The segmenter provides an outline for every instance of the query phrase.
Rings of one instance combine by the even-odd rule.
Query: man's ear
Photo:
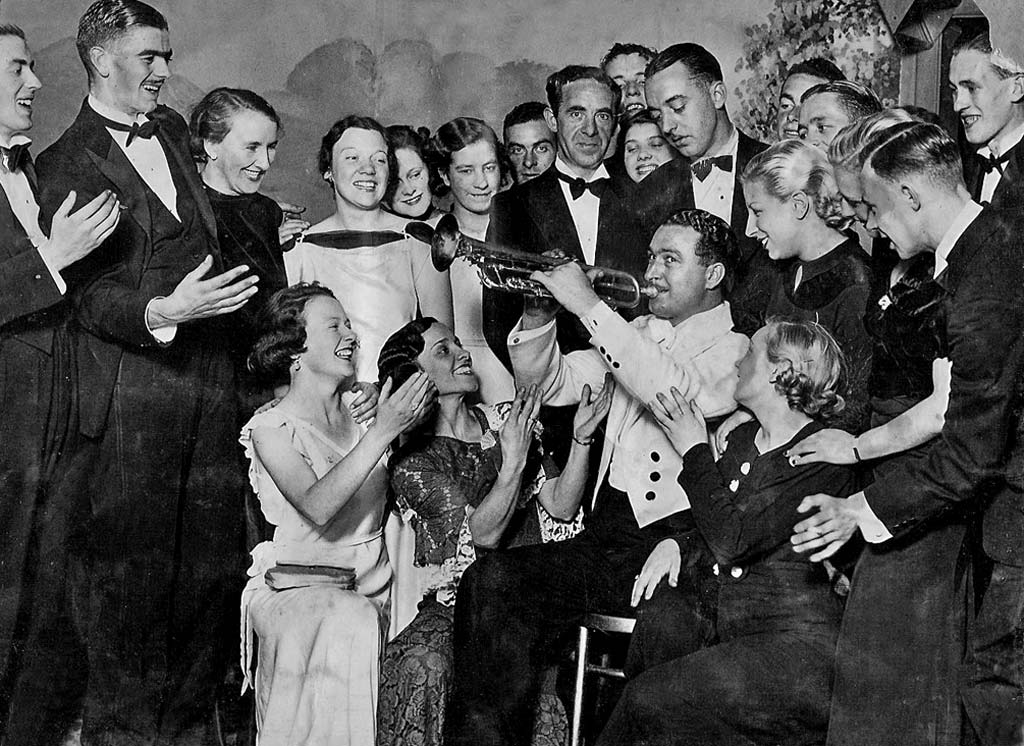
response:
[[[1024,103],[1024,74],[1017,74],[1013,76],[1011,84],[1011,95],[1012,101],[1016,104],[1020,104]]]
[[[799,191],[791,196],[789,201],[790,209],[793,210],[795,217],[799,220],[805,219],[809,213],[812,207],[810,198],[805,192]]]
[[[110,74],[110,61],[109,54],[106,49],[100,46],[94,46],[89,49],[88,56],[94,71],[99,77],[107,78]]]
[[[707,290],[722,289],[722,284],[725,280],[726,272],[724,265],[720,262],[716,262],[709,265],[705,268],[705,275],[706,277],[705,286]]]
[[[544,119],[547,125],[553,132],[557,132],[558,130],[557,118],[555,113],[550,106],[544,108]]]
[[[900,182],[900,195],[902,199],[906,200],[912,210],[916,212],[920,210],[922,206],[920,195],[917,189],[913,184],[905,182]]]
[[[726,104],[727,96],[727,90],[723,81],[716,81],[709,86],[709,94],[716,109],[724,109]]]
[[[450,180],[448,174],[446,170],[438,169],[438,172],[442,180],[446,187],[450,188],[451,186]]]

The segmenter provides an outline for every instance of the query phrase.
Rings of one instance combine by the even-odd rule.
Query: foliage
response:
[[[897,104],[900,55],[875,0],[775,0],[766,22],[748,27],[742,57],[735,67],[743,80],[735,91],[738,104],[737,118],[742,129],[764,141],[774,139],[774,122],[778,99],[787,68],[810,57],[824,57],[834,60],[848,78],[869,86],[880,96],[886,105]]]

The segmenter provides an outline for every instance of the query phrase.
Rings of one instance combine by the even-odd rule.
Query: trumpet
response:
[[[568,258],[561,259],[492,245],[469,237],[459,231],[458,220],[449,213],[439,220],[430,243],[432,264],[439,271],[447,270],[456,257],[462,257],[476,266],[481,283],[489,288],[539,297],[552,298],[551,293],[540,283],[529,278],[534,271],[546,271],[572,260]],[[640,303],[641,293],[638,281],[629,273],[608,268],[582,265],[584,269],[598,269],[601,274],[592,281],[595,293],[610,306],[617,308],[634,308]]]

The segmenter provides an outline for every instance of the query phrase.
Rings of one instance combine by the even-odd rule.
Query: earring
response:
[[[301,361],[297,358],[293,358],[293,362],[291,367],[294,372],[298,372],[301,368]]]

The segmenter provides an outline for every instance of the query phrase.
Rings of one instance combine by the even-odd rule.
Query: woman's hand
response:
[[[595,432],[608,413],[615,388],[615,382],[610,372],[605,374],[601,390],[596,396],[592,395],[589,384],[585,384],[581,395],[581,399],[575,414],[573,424],[573,437],[578,441],[586,441],[592,438]]]
[[[663,393],[658,393],[655,401],[650,402],[648,406],[679,455],[683,456],[693,447],[700,444],[707,444],[707,431],[703,414],[695,401],[687,401],[676,387],[671,387],[669,396]]]
[[[640,573],[635,580],[631,596],[631,606],[636,607],[642,598],[647,600],[651,598],[662,579],[667,577],[669,586],[676,587],[681,567],[681,552],[678,544],[674,539],[668,538],[658,543],[647,559]]]
[[[374,383],[356,381],[349,390],[357,395],[349,405],[350,412],[355,422],[360,424],[369,422],[376,416],[380,393]]]
[[[436,400],[436,388],[423,371],[413,374],[397,391],[392,392],[393,382],[390,377],[383,385],[378,401],[376,418],[372,427],[385,433],[389,441],[419,424],[431,410]]]
[[[753,420],[753,415],[744,409],[739,409],[734,412],[720,425],[715,434],[714,442],[716,451],[719,455],[726,450],[728,442],[728,438],[732,431],[741,425]]]
[[[525,464],[533,433],[540,410],[540,399],[536,384],[527,388],[521,387],[517,389],[517,393],[508,416],[498,433],[502,456],[502,468],[512,469],[519,473]]]
[[[808,436],[792,447],[786,453],[792,466],[821,462],[840,465],[856,463],[857,459],[853,449],[856,444],[856,438],[852,434],[836,429],[825,429]]]

